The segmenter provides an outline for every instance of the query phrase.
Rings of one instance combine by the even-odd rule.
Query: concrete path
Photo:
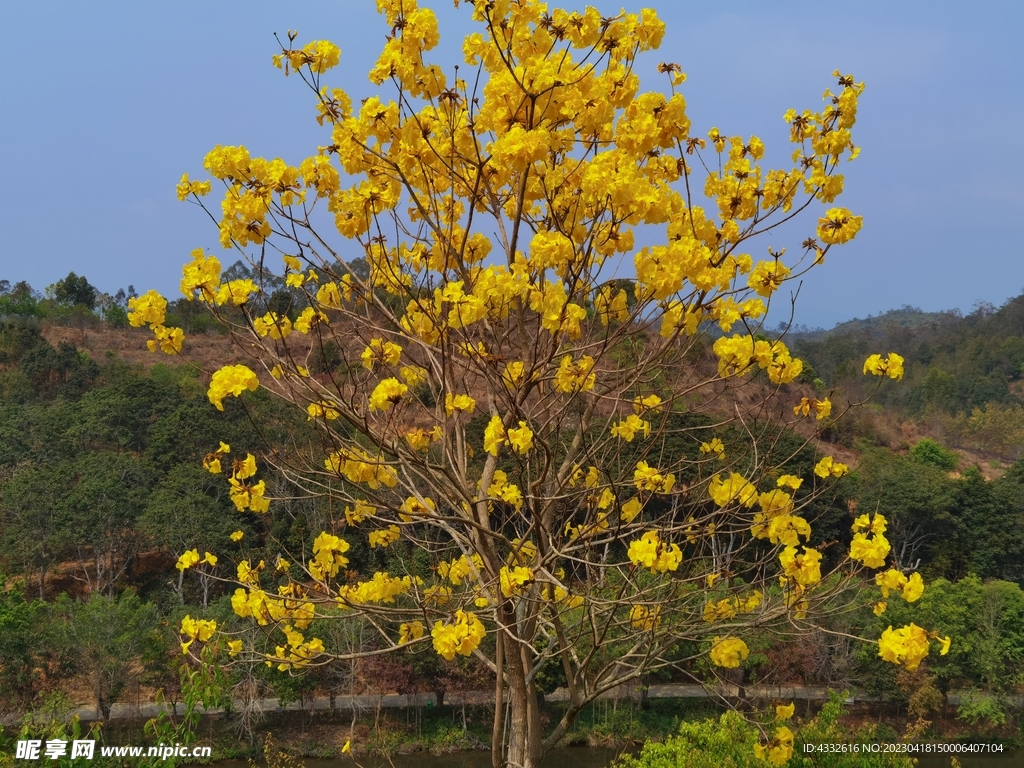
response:
[[[428,692],[408,695],[390,694],[379,696],[356,696],[340,695],[335,697],[333,709],[345,711],[371,711],[378,708],[434,707],[437,698]],[[693,684],[661,684],[649,686],[647,696],[653,699],[739,698],[740,693],[738,686],[728,685],[709,687]],[[829,699],[829,690],[824,687],[783,686],[747,686],[744,696],[749,699],[769,701],[811,700],[822,701]],[[111,707],[111,720],[149,719],[157,716],[162,709],[171,712],[171,707],[153,702],[131,703],[119,702]],[[295,702],[282,706],[278,700],[271,698],[257,700],[256,707],[261,711],[269,713],[287,711],[329,711],[332,703],[328,697],[318,697],[307,701],[305,705]],[[445,695],[444,706],[483,705],[494,703],[493,691],[460,692]],[[624,686],[603,695],[602,699],[640,699],[640,686]],[[84,722],[98,717],[94,706],[78,707],[70,714],[78,714]],[[549,702],[568,701],[568,690],[561,688],[543,697]],[[881,702],[885,699],[857,692],[847,702]],[[1009,697],[1012,706],[1024,707],[1024,696]],[[960,695],[950,694],[947,698],[948,704],[955,706],[960,703]],[[222,715],[223,709],[201,709],[202,714]],[[242,708],[242,702],[236,701],[231,709],[237,711]],[[180,703],[177,708],[179,713],[183,707]]]

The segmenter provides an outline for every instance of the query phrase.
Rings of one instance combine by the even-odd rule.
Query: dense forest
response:
[[[273,495],[292,499],[270,525],[253,512],[237,513],[224,487],[202,466],[222,440],[240,454],[303,450],[316,439],[306,420],[264,393],[211,408],[202,370],[165,356],[144,362],[145,334],[126,327],[131,288],[105,295],[73,272],[41,294],[30,286],[0,281],[0,574],[0,712],[19,715],[61,699],[87,700],[108,716],[111,704],[126,697],[180,696],[178,623],[199,610],[228,626],[236,621],[226,586],[208,568],[175,568],[186,551],[244,554],[251,562],[277,563],[282,551],[305,551],[325,518],[325,509],[282,484]],[[849,517],[857,511],[881,511],[888,521],[897,567],[921,570],[929,587],[914,605],[891,600],[885,615],[846,615],[835,630],[875,637],[888,625],[913,621],[957,638],[950,652],[909,673],[879,661],[873,648],[822,638],[816,646],[761,637],[745,673],[749,680],[867,688],[922,717],[938,709],[951,689],[972,692],[961,699],[961,718],[979,729],[998,729],[1014,721],[1009,698],[1024,682],[1024,327],[1024,295],[997,309],[984,304],[971,313],[925,313],[909,307],[821,332],[795,334],[794,350],[808,363],[800,382],[810,392],[831,392],[834,403],[871,401],[831,423],[824,436],[857,467],[815,511],[816,541],[848,539]],[[448,665],[429,652],[399,654],[288,673],[261,665],[232,669],[227,688],[290,701],[315,694],[426,690],[438,693],[492,687],[487,670],[468,658]],[[228,341],[197,307],[181,299],[169,308],[169,322],[184,327],[199,347],[229,354]],[[413,573],[437,566],[402,548],[374,549],[355,542],[349,556],[353,579],[399,557]],[[907,360],[904,382],[876,390],[859,370],[866,355],[879,349],[898,351]],[[283,284],[259,298],[282,313],[300,309]],[[663,680],[691,681],[703,677],[699,665],[664,674]],[[371,637],[332,636],[324,638],[337,649],[373,642]],[[548,691],[563,683],[553,668],[541,683]],[[326,350],[320,366],[338,366],[339,359]],[[814,456],[796,459],[810,476]],[[271,640],[254,631],[252,640],[270,649]]]

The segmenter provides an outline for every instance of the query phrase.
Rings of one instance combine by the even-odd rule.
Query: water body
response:
[[[308,768],[356,768],[358,762],[359,768],[491,768],[491,757],[489,752],[481,750],[459,752],[437,755],[422,752],[394,755],[389,758],[376,756],[329,760],[305,759],[300,760]],[[606,768],[623,751],[610,748],[581,746],[555,749],[546,756],[542,768]],[[248,768],[248,764],[238,761],[225,761],[216,763],[217,768]]]
[[[390,758],[380,757],[360,757],[357,764],[362,768],[491,768],[490,754],[484,750],[436,755],[421,753],[397,755]],[[543,762],[543,768],[606,768],[622,750],[608,748],[579,746],[560,748],[548,753]],[[961,768],[1024,768],[1024,750],[1018,750],[1012,753],[1005,752],[1000,756],[983,757],[964,755],[958,757]],[[307,759],[302,761],[307,768],[355,768],[356,762],[350,759],[330,760],[319,760]],[[949,768],[951,762],[949,757],[918,757],[918,768]],[[223,768],[246,768],[246,764],[232,761],[217,764]]]

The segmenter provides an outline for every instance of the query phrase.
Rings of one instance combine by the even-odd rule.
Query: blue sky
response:
[[[44,1],[0,4],[6,54],[0,85],[0,277],[42,288],[74,270],[108,293],[128,285],[175,294],[181,264],[198,245],[219,253],[216,229],[197,208],[177,202],[174,187],[183,171],[203,179],[202,156],[216,144],[244,144],[254,153],[299,162],[329,135],[313,121],[313,105],[301,83],[271,67],[275,33],[298,28],[301,42],[326,37],[342,47],[342,62],[329,79],[357,100],[378,92],[365,78],[388,30],[370,0],[263,2],[248,0],[77,3]],[[804,280],[796,321],[824,326],[909,303],[930,310],[971,307],[979,299],[998,304],[1024,291],[1024,253],[1014,227],[1024,220],[1024,176],[1019,172],[1024,113],[1022,94],[1024,4],[1011,3],[890,2],[848,3],[652,3],[669,27],[661,50],[640,63],[652,72],[659,61],[677,61],[690,76],[684,88],[695,133],[703,135],[713,124],[726,133],[756,134],[782,153],[788,132],[780,117],[787,108],[817,107],[836,67],[867,82],[855,134],[863,155],[845,168],[847,190],[841,202],[866,218],[857,240],[831,252],[828,263]],[[461,38],[472,26],[466,5],[456,11],[449,0],[436,3],[443,39],[432,60],[448,67],[461,61]],[[794,252],[813,221],[781,242]],[[610,15],[619,2],[597,6]]]

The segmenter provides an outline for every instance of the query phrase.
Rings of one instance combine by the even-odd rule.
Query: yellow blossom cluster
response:
[[[830,416],[832,406],[831,402],[828,398],[821,400],[811,398],[803,397],[798,405],[794,406],[793,411],[796,416],[807,416],[813,411],[817,420],[821,420]]]
[[[489,421],[484,433],[484,450],[497,457],[501,446],[507,442],[517,453],[526,454],[533,446],[534,433],[524,420],[520,420],[517,427],[506,429],[500,416],[494,414]]]
[[[409,592],[412,587],[412,580],[411,576],[394,577],[385,572],[376,572],[370,580],[340,587],[337,599],[339,603],[355,605],[379,603],[394,603],[396,598]]]
[[[478,578],[483,568],[483,560],[477,553],[471,556],[463,555],[459,558],[455,559],[450,562],[441,562],[437,569],[438,576],[456,586],[461,585],[463,581],[472,578]]]
[[[719,438],[715,437],[708,441],[702,442],[699,448],[699,452],[703,454],[713,454],[719,459],[723,460],[726,458],[725,453],[725,447],[722,441]]]
[[[712,622],[734,618],[738,615],[752,612],[759,607],[763,599],[763,593],[759,590],[754,590],[745,597],[734,596],[716,601],[710,600],[706,603],[701,616],[705,622]]]
[[[379,547],[386,548],[400,539],[401,535],[399,527],[393,524],[383,529],[375,531],[371,531],[368,535],[368,543],[371,549]]]
[[[611,430],[612,436],[620,438],[628,442],[632,442],[638,435],[644,438],[649,436],[651,427],[650,422],[642,419],[637,414],[629,414],[625,419],[612,425]]]
[[[276,669],[283,672],[306,666],[320,654],[324,652],[325,648],[321,639],[315,638],[307,641],[299,630],[288,624],[284,624],[281,628],[286,638],[287,645],[283,646],[276,646],[274,656],[279,662]],[[266,665],[272,665],[269,660]]]
[[[254,483],[247,483],[257,472],[255,457],[248,453],[245,459],[234,462],[231,476],[229,480],[229,495],[237,511],[241,512],[247,509],[260,513],[268,512],[270,501],[265,497],[266,485],[264,479]]]
[[[890,550],[890,545],[884,534],[887,527],[887,520],[880,514],[876,513],[872,516],[865,514],[856,518],[852,526],[853,536],[850,548],[850,558],[860,562],[869,568],[880,568],[885,564],[885,560]]]
[[[420,620],[401,623],[399,627],[399,644],[405,644],[419,639],[423,637],[425,633],[425,626]]]
[[[888,356],[884,358],[879,354],[872,354],[865,361],[863,368],[863,373],[878,376],[887,376],[892,379],[897,380],[902,380],[904,373],[904,358],[894,352],[890,352]]]
[[[148,325],[153,332],[155,338],[147,341],[147,346],[150,351],[154,352],[159,349],[167,354],[176,354],[181,352],[185,334],[181,328],[163,326],[166,316],[167,300],[155,291],[151,290],[141,296],[133,297],[128,300],[129,311],[128,316],[129,323],[133,328]]]
[[[386,464],[381,457],[372,457],[362,449],[352,447],[331,453],[324,462],[325,468],[329,471],[340,474],[352,483],[366,483],[370,489],[376,490],[382,485],[393,488],[398,483],[398,477],[395,469]]]
[[[492,499],[499,499],[511,505],[518,511],[523,508],[524,500],[521,489],[515,484],[508,481],[507,473],[502,470],[495,470],[492,482],[487,489],[487,496]]]
[[[814,468],[814,474],[824,479],[831,477],[838,478],[843,476],[848,473],[849,468],[846,464],[835,461],[833,457],[829,456],[825,456],[817,462]]]
[[[408,391],[408,386],[392,377],[384,379],[378,383],[368,398],[368,404],[371,412],[388,412],[393,405],[401,401]]]
[[[325,531],[319,534],[313,543],[313,557],[308,564],[310,574],[319,581],[326,581],[327,578],[336,576],[340,568],[348,564],[348,558],[343,554],[350,549],[349,542]]]
[[[661,619],[661,610],[660,606],[649,607],[644,605],[633,605],[630,611],[630,621],[633,627],[639,629],[646,631],[651,631],[655,629],[660,625]]]
[[[425,452],[429,450],[430,446],[439,441],[443,438],[443,432],[440,426],[436,425],[430,429],[417,428],[407,431],[404,435],[405,440],[409,447],[418,452]]]
[[[186,615],[181,621],[180,630],[181,634],[189,639],[181,644],[181,650],[182,654],[187,654],[192,643],[196,640],[203,642],[207,642],[211,639],[217,628],[217,624],[215,620],[192,619],[190,615]]]
[[[710,653],[710,660],[717,666],[728,668],[737,668],[749,655],[749,650],[746,644],[742,639],[730,636],[722,637],[713,637]]]
[[[554,377],[554,387],[558,392],[569,393],[584,392],[593,389],[596,381],[596,375],[593,370],[595,362],[591,356],[585,355],[574,361],[571,355],[566,355],[561,358],[558,369]]]
[[[896,568],[891,568],[883,572],[877,573],[875,577],[875,583],[879,586],[883,598],[888,598],[890,591],[900,591],[904,599],[908,602],[914,602],[920,598],[924,591],[924,585],[923,580],[919,573],[915,572],[908,577]]]
[[[237,397],[245,391],[254,391],[259,387],[259,382],[255,373],[245,365],[226,365],[213,374],[208,390],[208,399],[218,410],[223,411],[223,399],[229,395]]]
[[[211,182],[207,181],[190,181],[188,173],[184,173],[177,186],[176,190],[179,201],[185,201],[190,194],[199,197],[209,194],[212,188]]]
[[[533,582],[534,576],[533,571],[529,568],[525,566],[519,566],[511,568],[503,566],[499,574],[499,580],[501,592],[506,597],[511,597],[520,594]]]
[[[822,555],[818,550],[810,547],[803,547],[803,552],[799,552],[796,546],[786,546],[778,556],[785,576],[781,577],[784,581],[790,579],[802,588],[806,588],[812,586],[821,580],[820,562]]]
[[[627,554],[629,559],[634,565],[646,567],[655,573],[663,573],[676,570],[682,562],[682,552],[677,544],[662,541],[656,531],[647,531],[641,538],[630,543]]]
[[[712,478],[708,487],[709,496],[719,507],[727,507],[734,502],[745,507],[751,507],[758,502],[758,495],[755,487],[739,474],[731,472],[728,477],[718,475]]]
[[[786,384],[797,378],[803,370],[803,362],[797,358],[793,358],[784,344],[780,341],[771,342],[749,336],[734,335],[717,339],[713,345],[713,349],[718,359],[719,376],[725,377],[742,376],[758,368],[766,371],[771,382],[775,384]]]
[[[456,612],[453,623],[437,621],[432,629],[431,634],[435,651],[444,658],[450,661],[454,659],[455,655],[469,656],[479,645],[486,633],[483,624],[473,612],[466,612],[460,609]]]
[[[794,507],[793,498],[781,489],[777,488],[757,496],[761,511],[755,514],[751,532],[757,538],[768,538],[773,545],[781,544],[794,547],[800,545],[799,537],[803,536],[806,541],[810,538],[811,528],[808,522],[801,516],[792,514]]]
[[[645,461],[639,461],[634,471],[633,483],[639,491],[649,491],[657,493],[670,493],[675,485],[675,477],[674,473],[663,474],[656,468],[651,466]],[[589,484],[590,477],[589,473],[587,479]],[[592,468],[596,472],[596,468]]]
[[[792,759],[795,735],[788,726],[782,725],[776,728],[772,739],[766,744],[757,743],[754,747],[755,756],[775,766],[784,766]]]
[[[230,446],[222,441],[220,441],[219,446],[217,450],[206,455],[203,460],[203,467],[212,474],[220,474],[222,471],[221,461],[223,457],[230,453]]]
[[[396,366],[400,361],[403,349],[399,344],[374,337],[360,355],[363,367],[373,372],[377,365],[382,363],[389,366]]]
[[[191,549],[183,553],[176,563],[176,568],[182,572],[187,569],[201,564],[208,564],[211,566],[216,566],[218,558],[210,552],[206,551],[201,559],[197,549]]]
[[[885,630],[879,640],[879,655],[882,659],[895,664],[902,664],[909,670],[916,669],[929,652],[929,634],[923,629],[912,623],[895,630],[891,625]],[[943,652],[948,651],[948,644],[943,644]]]

